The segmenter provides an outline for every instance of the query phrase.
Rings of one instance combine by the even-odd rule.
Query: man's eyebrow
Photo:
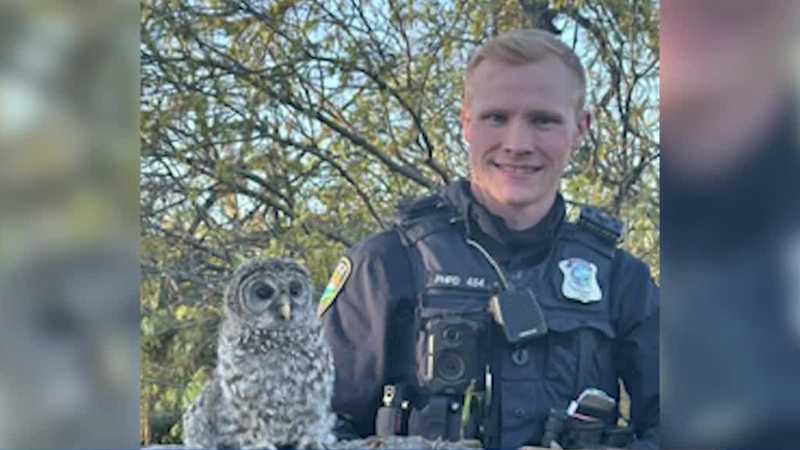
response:
[[[530,110],[526,110],[524,114],[532,116],[534,115],[539,116],[554,116],[559,117],[563,115],[560,111],[551,109],[532,109]]]
[[[524,116],[528,118],[538,119],[545,118],[543,119],[559,120],[563,120],[564,116],[562,112],[554,110],[549,110],[535,109],[524,112]]]
[[[521,114],[528,116],[545,116],[560,117],[563,115],[560,111],[552,109],[545,109],[538,108],[534,109],[526,110]],[[501,113],[508,114],[517,110],[513,108],[503,107],[499,106],[485,106],[474,111],[479,115],[491,113]]]
[[[490,106],[486,106],[486,107],[481,108],[477,111],[479,114],[494,113],[507,113],[511,111],[511,109],[510,108]]]

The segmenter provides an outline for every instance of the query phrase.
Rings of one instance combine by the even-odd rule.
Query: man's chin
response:
[[[510,192],[499,195],[496,199],[499,204],[506,208],[518,210],[523,210],[539,206],[545,203],[552,204],[555,195],[542,194],[541,192]]]
[[[543,202],[542,196],[529,193],[511,193],[499,196],[496,198],[499,204],[506,208],[515,209],[525,209],[534,206]]]
[[[473,185],[473,194],[479,202],[483,204],[488,203],[488,208],[497,207],[505,209],[520,210],[526,209],[550,201],[555,198],[555,194],[549,195],[538,190],[531,189],[531,186],[507,186],[494,179],[494,185],[495,189],[476,189]]]

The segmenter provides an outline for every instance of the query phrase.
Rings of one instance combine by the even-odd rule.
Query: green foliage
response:
[[[490,35],[540,22],[541,0],[467,1],[336,2],[325,0],[238,1],[197,0],[189,1],[146,0],[142,5],[141,190],[142,259],[141,324],[142,339],[141,392],[143,443],[171,443],[180,440],[179,413],[197,396],[215,363],[214,342],[222,308],[222,285],[239,261],[257,255],[294,257],[307,264],[318,287],[324,287],[335,263],[348,246],[388,226],[399,199],[419,196],[454,178],[467,176],[467,154],[458,119],[463,84],[462,75],[471,51]],[[658,72],[657,5],[633,0],[549,1],[550,11],[559,13],[552,22],[582,57],[590,73],[589,105],[594,108],[594,125],[582,149],[575,154],[562,190],[571,202],[599,204],[627,222],[626,248],[649,263],[658,277]]]

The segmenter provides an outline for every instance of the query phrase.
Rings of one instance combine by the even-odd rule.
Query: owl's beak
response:
[[[291,318],[291,304],[287,302],[286,303],[282,303],[279,308],[279,312],[282,318],[286,320],[290,320]]]

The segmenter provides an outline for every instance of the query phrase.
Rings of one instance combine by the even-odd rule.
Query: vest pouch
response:
[[[551,386],[558,390],[558,398],[576,398],[586,387],[594,387],[610,393],[618,391],[613,362],[612,346],[615,333],[610,323],[599,317],[548,315],[549,334],[547,336],[547,351],[546,374]]]
[[[571,417],[567,419],[567,424],[559,442],[565,449],[579,449],[602,448],[603,433],[605,429],[603,422],[597,421],[591,422],[579,420]]]
[[[461,439],[461,418],[463,405],[458,401],[447,396],[433,396],[423,405],[412,410],[409,418],[408,431],[408,436],[421,436],[426,439],[431,440],[457,441]]]
[[[489,317],[484,305],[464,305],[458,309],[435,307],[418,307],[417,312],[417,334],[416,351],[418,384],[429,394],[462,395],[474,380],[476,389],[483,389],[487,359],[487,341]]]

